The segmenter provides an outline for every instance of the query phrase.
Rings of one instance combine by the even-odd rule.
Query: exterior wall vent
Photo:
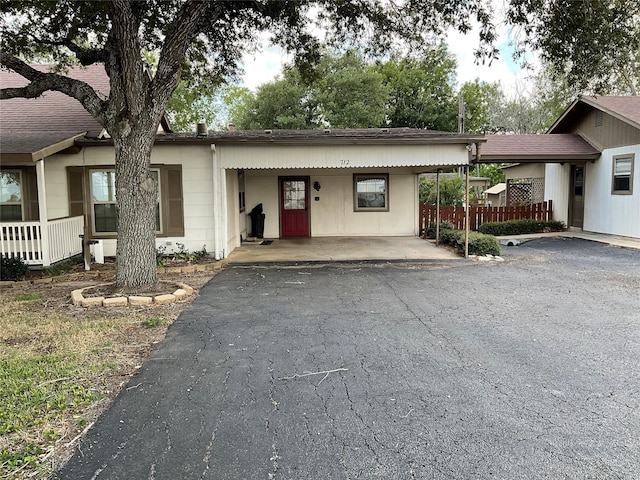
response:
[[[598,109],[595,113],[595,127],[599,127],[603,125],[603,111],[599,110]]]

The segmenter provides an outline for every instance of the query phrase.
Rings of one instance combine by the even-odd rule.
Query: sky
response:
[[[455,55],[458,65],[457,72],[458,86],[468,81],[472,81],[476,78],[488,82],[499,82],[507,94],[514,93],[518,87],[522,88],[531,72],[523,69],[513,61],[512,56],[514,49],[510,42],[510,34],[508,28],[499,25],[496,46],[500,52],[500,58],[489,65],[477,64],[473,53],[478,41],[478,35],[475,29],[464,35],[453,29],[449,29],[446,35],[446,39],[450,52]],[[254,54],[246,54],[243,59],[244,71],[243,81],[245,86],[254,91],[261,84],[270,81],[276,76],[281,73],[283,65],[289,61],[290,57],[280,47],[270,46],[265,42],[262,51]]]

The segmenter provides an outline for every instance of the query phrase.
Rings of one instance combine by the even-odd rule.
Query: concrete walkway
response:
[[[230,254],[229,263],[293,262],[304,261],[352,261],[375,260],[453,260],[462,258],[449,249],[436,247],[434,242],[415,237],[306,237],[302,238],[268,239],[244,243]]]
[[[296,238],[267,239],[244,243],[229,255],[229,264],[246,264],[278,262],[300,262],[365,261],[370,260],[399,261],[460,260],[461,257],[448,248],[436,247],[434,242],[416,237],[306,237]],[[569,230],[564,232],[503,236],[497,238],[503,243],[509,240],[517,240],[521,243],[531,239],[552,237],[575,238],[593,241],[614,246],[640,250],[640,239],[589,232]]]
[[[640,250],[640,239],[631,237],[613,235],[591,232],[587,232],[579,230],[569,230],[562,232],[557,232],[504,236],[497,237],[500,241],[506,241],[513,239],[523,242],[529,240],[539,238],[557,237],[582,239],[607,244],[613,246],[628,248]]]

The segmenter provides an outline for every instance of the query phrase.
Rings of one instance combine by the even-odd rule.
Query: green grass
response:
[[[17,302],[21,302],[38,301],[43,299],[44,295],[40,294],[27,293],[23,294],[18,294],[14,295],[11,299]]]
[[[93,310],[70,311],[60,306],[67,302],[68,291],[60,289],[63,297],[51,297],[48,290],[29,288],[19,292],[11,289],[0,292],[0,480],[43,479],[48,478],[56,455],[89,424],[126,376],[134,372],[152,341],[162,335],[162,326],[166,326],[167,320],[132,310],[125,313]],[[42,303],[48,298],[56,298],[53,302]]]
[[[152,317],[145,319],[142,321],[142,325],[147,328],[152,329],[152,328],[156,328],[165,324],[165,323],[164,319],[157,317]]]
[[[96,399],[95,394],[86,391],[84,387],[73,382],[79,371],[76,355],[50,354],[31,358],[8,358],[0,361],[0,436],[52,421],[62,412],[66,410],[79,411]]]
[[[9,471],[20,469],[27,466],[36,467],[38,458],[44,451],[40,446],[32,442],[26,442],[22,447],[17,450],[12,450],[8,448],[3,448],[0,451],[0,465]]]

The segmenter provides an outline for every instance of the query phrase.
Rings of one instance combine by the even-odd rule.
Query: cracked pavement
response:
[[[129,385],[141,385],[122,392],[81,443],[75,456],[52,478],[61,479],[472,479],[638,479],[640,470],[640,252],[569,239],[542,239],[504,250],[505,263],[476,263],[464,260],[427,263],[345,264],[250,267],[230,266],[205,286],[191,308],[181,315]]]

